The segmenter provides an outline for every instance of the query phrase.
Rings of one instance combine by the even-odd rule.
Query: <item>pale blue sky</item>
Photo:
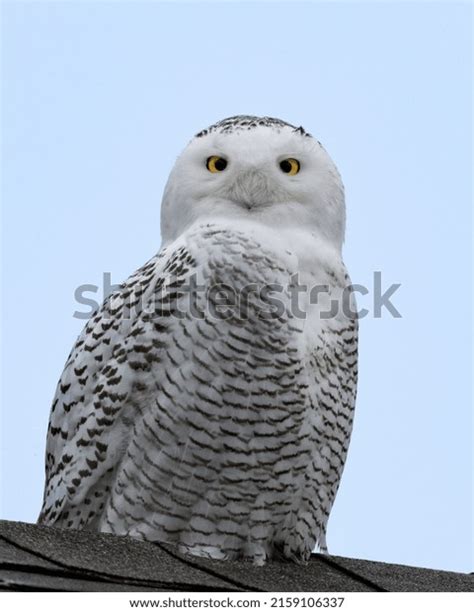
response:
[[[75,288],[82,283],[100,283],[104,271],[120,282],[160,247],[159,212],[162,189],[176,156],[195,132],[226,116],[242,113],[272,115],[304,126],[321,140],[339,166],[346,186],[348,220],[345,259],[354,281],[370,286],[373,272],[380,269],[384,284],[403,283],[394,301],[403,319],[368,317],[361,322],[360,383],[354,434],[340,491],[329,525],[328,544],[334,554],[461,571],[473,571],[473,478],[471,282],[471,7],[467,4],[250,3],[164,4],[153,2],[3,2],[2,126],[3,279],[2,518],[35,521],[41,502],[45,435],[51,399],[66,357],[84,322],[73,318]]]

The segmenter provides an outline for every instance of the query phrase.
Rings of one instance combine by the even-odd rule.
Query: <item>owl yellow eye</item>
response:
[[[216,173],[221,172],[227,167],[227,160],[219,156],[214,155],[208,158],[206,164],[207,169],[212,173]]]
[[[300,165],[299,161],[293,158],[287,158],[289,159],[282,160],[279,165],[282,171],[292,176],[297,174],[300,170]]]

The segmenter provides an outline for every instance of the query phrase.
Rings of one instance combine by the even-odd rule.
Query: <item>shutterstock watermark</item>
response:
[[[107,305],[103,312],[103,317],[132,319],[144,313],[151,317],[170,316],[180,319],[186,318],[227,320],[232,319],[245,320],[257,316],[263,319],[276,319],[284,317],[303,319],[316,312],[321,319],[330,319],[342,316],[361,319],[370,316],[377,319],[384,316],[403,318],[394,301],[396,292],[400,289],[401,283],[383,284],[381,271],[374,271],[371,286],[355,283],[345,286],[335,286],[328,283],[311,286],[301,283],[298,274],[293,275],[287,284],[271,283],[244,283],[240,281],[232,285],[226,282],[202,283],[195,274],[180,278],[174,275],[160,277],[155,283],[135,281],[118,285],[112,284],[110,272],[103,273],[102,287],[94,284],[84,284],[77,287],[74,294],[77,304],[85,308],[73,312],[73,317],[86,320],[92,317],[106,299]],[[360,308],[355,305],[360,302],[364,303]]]

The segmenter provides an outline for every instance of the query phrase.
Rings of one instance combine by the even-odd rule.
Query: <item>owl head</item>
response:
[[[320,143],[301,127],[297,127],[278,119],[266,117],[238,116],[225,119],[198,133],[191,141],[177,160],[168,180],[163,197],[161,225],[164,245],[173,241],[186,229],[198,222],[220,222],[236,226],[248,222],[278,229],[306,229],[340,249],[344,238],[345,218],[344,189],[336,167]]]

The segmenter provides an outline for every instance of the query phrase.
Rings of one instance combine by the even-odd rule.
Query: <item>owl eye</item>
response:
[[[207,169],[212,173],[216,173],[221,172],[227,167],[227,160],[219,156],[215,155],[208,158],[206,164]]]
[[[282,160],[279,165],[281,170],[286,173],[292,176],[297,174],[300,170],[300,165],[299,161],[293,158],[287,158],[289,159]]]

